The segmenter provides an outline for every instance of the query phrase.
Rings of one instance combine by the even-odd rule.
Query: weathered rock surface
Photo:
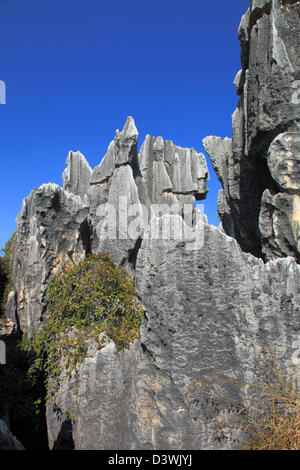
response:
[[[50,278],[59,270],[63,262],[77,262],[85,257],[89,242],[88,235],[88,208],[80,197],[63,190],[57,185],[49,183],[33,191],[23,202],[22,209],[17,219],[17,233],[14,245],[14,253],[12,261],[12,279],[14,290],[10,295],[6,311],[6,316],[17,323],[22,331],[30,336],[41,327],[44,320],[47,303],[47,295]]]
[[[117,264],[124,265],[131,271],[131,266],[127,262],[134,250],[137,242],[142,234],[144,222],[139,189],[141,185],[136,184],[135,170],[138,170],[138,155],[137,151],[138,133],[133,119],[129,116],[121,133],[118,129],[115,138],[110,144],[107,152],[99,166],[95,168],[91,178],[91,187],[89,193],[90,217],[92,229],[91,240],[92,252],[104,251],[110,254],[112,258]],[[135,230],[128,237],[128,227],[136,217],[139,220]],[[131,206],[134,210],[132,214],[127,214]],[[145,189],[141,187],[142,195],[146,194]]]
[[[204,144],[223,187],[223,193],[220,199],[219,215],[225,231],[228,235],[235,237],[244,250],[258,256],[263,255],[266,260],[274,259],[278,256],[293,256],[300,260],[299,245],[299,223],[293,212],[294,203],[290,201],[292,191],[299,191],[296,181],[299,170],[299,134],[300,109],[298,100],[300,69],[300,27],[298,2],[282,2],[278,0],[252,0],[248,11],[242,18],[239,29],[239,37],[241,45],[241,69],[233,81],[240,99],[232,120],[232,142],[214,137],[204,138]],[[282,212],[274,198],[282,200],[283,196],[287,201],[286,208]],[[289,232],[293,233],[294,240],[290,233],[287,240],[285,226],[288,218]],[[275,216],[277,229],[270,229]],[[273,199],[271,211],[269,192]],[[269,246],[277,247],[274,252]]]
[[[126,122],[123,130],[116,133],[115,140],[111,142],[105,155],[99,166],[95,168],[91,178],[91,187],[89,193],[91,226],[93,227],[91,244],[93,252],[105,251],[109,253],[117,264],[124,265],[132,273],[137,251],[143,237],[143,233],[153,215],[157,215],[156,211],[162,210],[166,213],[172,212],[183,214],[184,204],[189,205],[194,213],[195,200],[205,198],[207,191],[206,183],[209,178],[207,166],[204,155],[196,153],[194,149],[184,149],[174,145],[171,141],[164,142],[161,137],[155,138],[147,135],[139,156],[137,152],[138,133],[133,119],[129,117]]]
[[[99,165],[94,170],[90,182],[92,185],[107,182],[112,176],[116,168],[123,165],[132,164],[136,160],[137,156],[138,130],[137,130],[134,121],[132,117],[128,117],[122,132],[117,129],[114,141],[111,141],[106,154]]]
[[[0,319],[0,340],[4,340],[11,336],[15,331],[16,330],[16,326],[15,322],[5,317]]]
[[[25,450],[21,443],[12,434],[4,421],[0,419],[0,450]]]
[[[286,133],[281,134],[275,138],[269,148],[267,159],[268,166],[273,180],[279,185],[281,192],[291,192],[295,191],[300,192],[300,133]]]
[[[31,335],[45,322],[49,281],[67,259],[76,263],[90,252],[106,251],[118,265],[123,265],[134,276],[140,300],[145,309],[140,341],[136,340],[126,352],[118,352],[113,342],[108,342],[100,351],[90,342],[90,357],[85,359],[77,373],[68,378],[63,370],[61,385],[55,397],[55,406],[46,408],[50,448],[56,449],[233,449],[243,437],[238,429],[243,417],[237,412],[249,403],[253,394],[251,386],[239,387],[239,383],[258,383],[264,380],[265,372],[257,363],[257,354],[263,347],[276,352],[282,371],[300,384],[300,268],[298,264],[300,251],[299,106],[296,87],[300,77],[299,5],[291,1],[253,0],[239,27],[242,68],[233,81],[240,99],[233,115],[233,138],[206,137],[204,144],[223,187],[219,194],[218,211],[221,222],[220,228],[209,226],[194,208],[195,201],[205,198],[209,176],[204,156],[191,149],[183,149],[159,137],[147,136],[138,156],[138,133],[133,119],[129,116],[122,131],[117,131],[102,161],[93,171],[79,152],[69,154],[62,187],[50,183],[34,190],[24,202],[18,221],[18,229],[12,261],[12,278],[14,290],[8,297],[7,314],[25,334]],[[184,209],[186,204],[192,208],[187,217]],[[64,419],[63,410],[71,413]]]
[[[174,145],[171,141],[164,141],[161,137],[155,138],[147,135],[145,141],[142,146],[139,160],[142,176],[150,199],[153,204],[165,204],[169,197],[170,204],[176,204],[180,196],[186,196],[193,195],[198,200],[205,199],[208,190],[206,184],[208,180],[208,171],[206,162],[203,154],[199,154],[193,149],[184,149]]]
[[[79,151],[75,152],[70,151],[67,158],[66,163],[67,166],[63,173],[63,189],[74,194],[79,196],[83,198],[87,195],[89,188],[90,179],[92,174],[92,170],[88,163],[84,157]]]
[[[49,281],[61,268],[64,262],[77,262],[90,252],[107,252],[117,264],[124,266],[133,275],[137,254],[144,231],[153,215],[152,204],[164,202],[164,213],[170,212],[172,205],[176,212],[182,213],[184,204],[189,204],[191,209],[189,216],[192,224],[198,213],[194,208],[195,199],[203,199],[207,191],[208,170],[204,156],[196,153],[193,149],[182,149],[171,142],[165,142],[160,138],[147,137],[140,156],[137,151],[138,133],[133,118],[128,118],[121,133],[118,129],[115,138],[99,166],[92,170],[86,160],[80,152],[70,152],[66,161],[66,168],[63,174],[63,188],[51,183],[43,185],[34,191],[24,200],[22,209],[17,219],[17,233],[12,264],[12,279],[14,290],[10,293],[7,305],[6,314],[22,331],[30,336],[40,327],[45,319]],[[154,142],[160,142],[162,150],[155,150]],[[166,184],[161,184],[160,175],[170,182]]]
[[[289,255],[294,257],[300,262],[300,133],[296,133],[286,132],[275,138],[270,147],[268,152],[267,159],[268,166],[273,179],[277,183],[278,191],[273,191],[265,190],[262,197],[261,208],[259,222],[259,227],[262,238],[263,253],[267,259],[272,259]]]
[[[74,412],[76,419],[72,426],[72,439],[76,449],[217,449],[235,448],[242,436],[237,430],[239,423],[238,410],[251,399],[253,391],[250,387],[244,388],[227,383],[228,379],[242,383],[259,383],[267,371],[257,366],[258,351],[263,346],[276,350],[280,357],[280,364],[286,371],[295,372],[300,381],[299,363],[300,281],[300,268],[292,258],[282,259],[264,264],[261,260],[242,252],[236,241],[212,226],[204,225],[204,247],[197,250],[189,249],[189,243],[151,239],[152,222],[138,252],[136,268],[137,289],[146,310],[141,332],[141,345],[137,340],[126,353],[118,353],[113,342],[109,343],[100,351],[91,348],[91,357],[84,361],[77,375],[73,375],[70,381],[65,380],[56,398],[56,407]],[[62,423],[49,406],[47,414],[51,447],[57,439]],[[218,380],[217,375],[221,369],[223,377]],[[224,420],[229,426],[220,426]]]

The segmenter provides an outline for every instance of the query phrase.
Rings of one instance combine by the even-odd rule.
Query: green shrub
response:
[[[32,375],[42,372],[46,374],[46,385],[48,393],[48,400],[54,394],[60,381],[60,376],[63,369],[70,375],[81,363],[88,354],[88,347],[90,339],[94,339],[99,350],[103,347],[103,333],[114,341],[119,351],[127,347],[138,337],[143,311],[137,300],[134,282],[123,268],[117,268],[108,255],[102,253],[97,255],[91,255],[78,265],[72,265],[64,266],[62,273],[50,281],[48,311],[49,316],[46,326],[34,336],[30,342],[23,341],[24,349],[34,354],[34,359],[30,371]]]

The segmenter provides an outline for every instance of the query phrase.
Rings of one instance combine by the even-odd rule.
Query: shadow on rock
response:
[[[60,431],[54,443],[52,451],[53,450],[74,450],[75,448],[72,432],[73,432],[72,427],[72,421],[69,419],[65,419],[62,423]]]

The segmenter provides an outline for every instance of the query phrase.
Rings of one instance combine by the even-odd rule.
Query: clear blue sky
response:
[[[65,166],[65,160],[69,150],[81,150],[93,168],[98,165],[117,129],[121,129],[128,114],[133,116],[140,134],[140,146],[147,133],[169,139],[178,145],[204,151],[201,140],[208,135],[231,136],[231,116],[236,106],[237,98],[232,82],[240,66],[240,50],[237,31],[241,16],[248,8],[249,0],[184,0],[0,0],[0,79],[7,83],[7,104],[0,106],[0,133],[1,176],[0,195],[1,215],[0,248],[15,230],[15,218],[21,207],[22,199],[43,183],[52,182],[62,184],[61,176]],[[205,207],[210,223],[218,224],[216,203],[219,184],[209,162],[211,179],[208,185],[210,189]]]

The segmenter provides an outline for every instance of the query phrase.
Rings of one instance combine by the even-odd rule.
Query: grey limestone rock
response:
[[[297,97],[297,86],[300,75],[300,41],[299,3],[295,2],[282,2],[275,0],[252,0],[247,12],[242,18],[238,33],[241,46],[241,68],[236,77],[234,83],[240,99],[232,118],[232,135],[231,150],[229,140],[212,137],[204,139],[204,144],[223,187],[223,193],[220,199],[219,214],[224,231],[237,239],[243,250],[268,260],[278,256],[295,256],[299,259],[299,241],[295,234],[299,231],[297,219],[289,212],[291,207],[297,205],[296,188],[299,168],[298,159],[300,110]],[[271,233],[282,247],[273,252],[267,246],[274,246],[274,241],[268,240],[267,233]],[[293,237],[289,235],[285,242],[285,226],[287,219],[292,227]],[[270,198],[267,194],[278,197],[277,202],[270,213]],[[272,222],[266,217],[276,218],[276,230],[266,229]],[[278,205],[285,193],[286,206],[281,201],[279,210]],[[268,199],[268,208],[264,207]],[[281,224],[277,218],[282,218]]]
[[[34,191],[24,200],[21,212],[17,219],[17,234],[12,262],[12,272],[13,290],[10,295],[5,314],[18,325],[21,331],[31,336],[46,321],[47,296],[50,279],[61,269],[63,263],[70,262],[77,263],[91,252],[96,253],[102,251],[108,253],[117,264],[125,266],[130,274],[134,274],[137,253],[142,240],[144,231],[152,216],[152,204],[165,202],[165,211],[169,212],[171,206],[175,204],[177,213],[182,213],[184,204],[192,206],[191,223],[197,214],[194,209],[195,199],[205,198],[208,173],[205,158],[191,149],[182,149],[171,142],[165,142],[160,138],[147,137],[140,156],[137,151],[138,133],[133,118],[129,116],[122,131],[117,130],[115,137],[101,163],[92,171],[86,160],[80,152],[70,152],[66,162],[67,166],[63,174],[63,188],[51,183],[42,186]],[[148,151],[148,142],[152,143]]]
[[[64,382],[54,400],[58,408],[72,411],[77,416],[72,426],[72,438],[76,449],[153,449],[157,450],[232,449],[245,437],[238,429],[241,424],[239,410],[253,399],[253,389],[230,383],[262,383],[266,371],[256,363],[261,347],[275,348],[280,356],[280,365],[284,370],[296,373],[296,380],[300,380],[298,363],[299,345],[298,331],[300,303],[300,268],[292,257],[267,263],[243,252],[237,242],[214,227],[204,224],[204,246],[196,250],[191,243],[174,240],[158,240],[151,237],[155,222],[153,219],[147,230],[137,257],[136,270],[137,289],[145,309],[145,315],[141,329],[141,342],[137,341],[125,352],[119,353],[112,341],[99,351],[91,344],[90,357],[84,360],[77,374]],[[47,413],[50,447],[56,442],[62,423],[49,405]],[[172,220],[180,216],[163,216]]]
[[[153,215],[163,208],[164,213],[171,212],[183,215],[185,205],[191,206],[193,212],[196,199],[200,200],[206,197],[207,190],[206,183],[209,177],[204,154],[199,154],[193,149],[184,149],[174,145],[171,141],[165,141],[160,137],[154,137],[147,135],[139,156],[137,152],[138,133],[133,119],[129,116],[122,131],[117,131],[115,138],[110,144],[107,152],[100,164],[95,169],[92,175],[89,193],[90,219],[92,228],[92,252],[103,251],[108,252],[116,263],[123,265],[131,272],[134,268],[136,251],[142,240],[144,231]]]
[[[243,69],[239,70],[233,82],[236,89],[237,95],[241,95],[243,92],[243,88],[245,81],[245,74],[243,70],[241,70]]]
[[[101,351],[90,341],[88,354],[77,371],[68,376],[62,370],[60,387],[46,413],[50,448],[153,450],[233,449],[246,437],[240,430],[244,417],[239,411],[250,404],[256,391],[249,384],[264,384],[266,371],[257,358],[265,349],[276,355],[280,369],[299,386],[300,262],[299,126],[300,111],[296,86],[300,78],[299,4],[291,1],[251,0],[249,9],[242,18],[238,33],[241,46],[241,68],[234,81],[239,100],[232,118],[232,138],[206,137],[204,145],[222,185],[218,200],[219,228],[208,225],[203,217],[196,219],[195,201],[206,197],[208,173],[204,156],[191,149],[183,149],[160,137],[147,136],[138,155],[138,133],[133,119],[129,116],[122,131],[117,131],[101,163],[92,171],[80,153],[69,154],[63,189],[53,184],[44,185],[25,199],[18,221],[18,230],[12,262],[14,291],[10,294],[7,308],[9,317],[30,335],[40,327],[45,318],[49,280],[67,258],[76,263],[90,252],[106,251],[118,265],[123,265],[134,276],[139,298],[145,310],[139,337],[126,351],[118,352],[114,343],[107,338]],[[190,221],[186,218],[183,209],[188,203],[192,208]],[[169,237],[161,237],[164,227],[170,227]],[[74,419],[63,418],[63,411],[70,412]]]
[[[268,165],[272,178],[278,185],[283,192],[291,192],[296,191],[300,195],[300,132],[297,133],[287,132],[277,136],[271,144],[268,151],[267,160]]]
[[[128,260],[143,232],[144,219],[141,204],[141,198],[145,198],[146,192],[143,186],[139,173],[137,148],[138,134],[133,118],[129,116],[121,133],[118,129],[115,138],[110,144],[107,152],[100,164],[93,171],[90,182],[89,199],[89,216],[92,228],[91,239],[91,247],[93,252],[106,251],[118,265],[126,264],[127,270],[132,271],[132,267]],[[128,237],[128,227],[137,218],[139,223]],[[132,216],[128,213],[131,207],[134,209]]]
[[[60,270],[62,263],[67,262],[77,262],[84,257],[88,248],[88,208],[82,199],[52,183],[48,183],[33,191],[23,202],[22,209],[17,218],[17,233],[14,246],[14,254],[12,258],[12,280],[14,288],[14,292],[8,302],[6,313],[9,318],[16,319],[22,331],[30,336],[41,327],[44,320],[47,303],[47,295],[50,277]]]
[[[262,235],[263,247],[263,253],[267,259],[275,259],[279,257],[292,256],[300,263],[300,196],[287,193],[281,193],[273,194],[267,189],[263,194],[259,222],[260,230]]]
[[[122,131],[117,130],[116,133],[115,138],[110,144],[106,154],[99,165],[94,170],[91,177],[90,182],[92,185],[107,182],[114,172],[114,169],[122,165],[131,165],[136,161],[137,155],[138,132],[135,125],[133,118],[129,116],[127,119]]]
[[[70,192],[83,198],[88,194],[89,186],[92,170],[88,163],[84,157],[79,151],[75,152],[70,151],[67,158],[66,163],[67,167],[63,173],[63,189]]]
[[[154,203],[160,203],[164,201],[164,197],[168,192],[175,195],[192,195],[198,200],[205,199],[208,190],[206,186],[208,179],[208,171],[206,162],[203,154],[199,154],[193,149],[184,149],[175,145],[170,141],[163,141],[162,137],[155,138],[148,135],[141,149],[140,159],[140,165],[141,171],[150,199]]]
[[[267,158],[268,167],[271,175],[277,186],[275,191],[266,189],[263,194],[259,219],[259,227],[262,238],[262,246],[263,254],[266,259],[273,259],[287,255],[292,256],[300,263],[300,133],[291,132],[287,132],[277,136],[269,147]]]
[[[108,148],[107,152],[103,158],[101,162],[94,170],[91,177],[90,182],[93,185],[106,183],[113,174],[115,167],[115,162],[116,156],[115,158],[116,148],[115,141],[111,141]]]

